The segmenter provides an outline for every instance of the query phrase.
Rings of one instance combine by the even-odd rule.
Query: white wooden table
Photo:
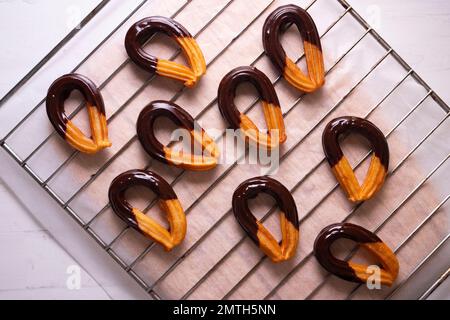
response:
[[[81,269],[81,288],[77,290],[69,290],[66,283],[71,280],[70,275],[77,263],[32,216],[20,203],[9,186],[0,168],[0,199],[2,218],[0,226],[0,253],[7,263],[0,264],[0,299],[22,298],[41,299],[98,299],[121,298],[144,298],[141,292],[127,282],[119,281],[107,284]],[[412,66],[446,102],[450,102],[450,93],[448,89],[448,79],[450,75],[450,2],[443,0],[422,1],[418,0],[400,0],[396,1],[382,0],[373,1],[367,0],[349,1]],[[16,83],[73,27],[73,20],[79,19],[86,15],[98,2],[94,0],[77,1],[77,7],[69,0],[55,2],[50,0],[38,1],[16,1],[0,2],[0,39],[3,44],[8,43],[7,49],[0,52],[0,68],[2,75],[0,86],[0,96],[4,95]],[[450,284],[448,280],[434,294],[449,298]]]

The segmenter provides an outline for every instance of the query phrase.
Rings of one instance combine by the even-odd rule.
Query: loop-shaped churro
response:
[[[294,199],[288,189],[279,182],[267,176],[252,178],[242,183],[236,190],[233,195],[232,204],[233,212],[238,222],[248,235],[273,262],[280,262],[288,260],[295,255],[299,238],[299,225],[297,209]],[[260,193],[265,193],[271,196],[275,199],[280,210],[280,222],[282,237],[281,246],[273,236],[255,216],[251,212],[248,206],[248,200],[256,197]]]
[[[267,76],[256,68],[244,66],[236,68],[229,72],[222,80],[219,86],[218,93],[218,105],[222,115],[233,129],[240,130],[244,137],[260,146],[268,148],[274,148],[285,142],[287,138],[285,130],[284,120],[277,95],[271,82]],[[250,82],[257,90],[261,98],[267,127],[267,134],[260,131],[251,119],[243,113],[240,113],[234,102],[237,86],[245,82]]]
[[[114,212],[126,223],[130,226],[154,241],[162,245],[166,251],[169,251],[182,242],[185,236],[187,227],[186,217],[180,202],[171,186],[161,177],[153,172],[141,170],[131,170],[121,174],[112,181],[109,190],[109,201]],[[169,224],[169,230],[166,229],[153,219],[132,206],[125,198],[125,194],[128,189],[135,186],[143,186],[148,188],[154,192],[159,199],[159,204],[164,212],[166,213]]]
[[[324,85],[325,81],[325,71],[320,38],[315,24],[312,18],[307,11],[293,4],[279,7],[268,16],[263,27],[263,43],[265,51],[273,63],[279,70],[287,81],[296,88],[306,93],[310,93],[315,91]],[[281,33],[292,23],[296,25],[300,33],[303,40],[305,56],[309,75],[305,75],[301,70],[287,55],[280,42]]]
[[[77,74],[68,74],[57,79],[49,88],[46,99],[46,110],[50,121],[58,134],[68,142],[74,148],[84,153],[92,154],[97,152],[112,145],[108,138],[108,131],[104,103],[101,94],[98,89],[92,81],[84,76]],[[64,105],[65,101],[74,90],[79,90],[83,96],[86,102],[88,112],[92,138],[86,137],[80,129],[69,119],[65,113]]]
[[[375,193],[380,190],[385,180],[387,174],[389,163],[389,148],[385,137],[381,131],[371,122],[362,118],[346,116],[337,118],[331,121],[324,130],[322,140],[324,152],[333,172],[340,184],[347,194],[350,201],[357,202],[367,200],[374,196]],[[351,166],[342,151],[339,145],[339,136],[350,132],[355,132],[362,135],[371,143],[373,152],[371,162],[364,183],[360,185]]]
[[[202,52],[196,41],[186,29],[180,24],[172,19],[159,16],[151,16],[143,19],[134,24],[128,31],[126,36],[125,43],[126,50],[132,61],[145,70],[167,77],[182,81],[186,87],[193,87],[198,81],[201,76],[206,73],[206,63]],[[146,52],[143,48],[144,44],[157,32],[163,33],[175,40],[181,48],[187,60],[190,67],[171,61],[158,58]]]
[[[399,263],[397,257],[389,247],[376,235],[363,227],[349,223],[337,223],[324,228],[319,234],[314,243],[314,253],[319,263],[329,272],[345,280],[361,283],[366,283],[373,273],[367,265],[358,264],[337,259],[332,253],[330,249],[334,241],[343,238],[349,239],[358,243],[358,245],[364,248],[378,259],[381,265],[380,272],[380,283],[384,285],[391,286],[397,277],[399,272]]]
[[[155,159],[167,164],[189,170],[198,171],[203,171],[211,169],[217,165],[220,152],[213,139],[201,128],[195,125],[195,121],[192,116],[179,106],[171,102],[159,100],[152,102],[143,109],[138,118],[137,125],[137,131],[138,137],[143,147],[149,155]],[[167,117],[178,126],[187,130],[191,140],[191,149],[196,141],[202,147],[202,155],[190,153],[185,153],[182,151],[175,151],[168,147],[161,144],[154,135],[154,123],[158,117]]]

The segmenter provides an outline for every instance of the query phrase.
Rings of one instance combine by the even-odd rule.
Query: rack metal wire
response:
[[[0,105],[4,104],[12,95],[16,92],[30,79],[50,60],[78,33],[104,8],[111,0],[103,0],[98,3],[96,7],[94,8],[60,41],[26,74],[23,78],[18,81],[16,85],[7,92],[0,100]]]
[[[419,298],[419,300],[424,300],[428,298],[448,277],[450,274],[450,268],[449,268],[435,281],[430,288],[425,291]],[[439,249],[439,247],[436,248]]]
[[[125,24],[135,13],[139,11],[142,7],[149,0],[143,0],[139,5],[132,10],[103,40],[85,57],[69,72],[74,73],[90,58]],[[32,108],[29,113],[20,120],[0,141],[2,144],[15,132],[31,117],[37,110],[39,108],[43,105],[45,101],[45,97],[40,100],[40,101],[37,105]],[[51,51],[59,51],[61,47],[57,46]],[[7,100],[7,98],[1,102],[0,105],[3,105]],[[73,118],[73,113],[69,114],[69,118]],[[38,151],[39,146],[32,151]],[[85,23],[79,26],[81,27],[87,24]],[[79,31],[83,28],[79,28],[77,30]],[[90,16],[91,20],[94,16]],[[95,11],[96,14],[100,11]],[[27,158],[31,158],[29,155]]]
[[[75,150],[44,180],[30,167],[29,162],[41,148],[52,141],[54,131],[43,140],[26,156],[22,159],[8,143],[8,139],[44,104],[44,98],[0,140],[1,146],[77,223],[139,284],[156,300],[163,297],[154,290],[163,281],[199,246],[232,212],[230,208],[218,219],[184,252],[173,258],[168,268],[153,283],[148,283],[135,271],[135,267],[151,252],[155,245],[151,243],[130,262],[126,262],[113,250],[113,246],[131,228],[125,227],[108,243],[92,229],[92,223],[110,207],[108,203],[86,222],[71,206],[72,201],[87,188],[121,155],[125,153],[137,138],[133,136],[72,194],[65,201],[48,185],[79,153]],[[392,96],[407,79],[413,79],[425,89],[426,93],[394,126],[386,135],[386,139],[401,125],[430,97],[443,110],[445,115],[395,166],[388,174],[388,178],[395,174],[407,161],[446,121],[450,114],[450,108],[400,56],[353,8],[346,0],[336,0],[343,8],[342,13],[321,34],[322,39],[346,16],[350,15],[363,27],[363,33],[331,66],[325,73],[330,74],[368,35],[384,48],[385,52],[357,82],[296,142],[280,157],[280,165],[336,110],[341,106],[388,57],[394,58],[405,71],[405,75],[364,115],[365,119],[371,115]],[[448,160],[448,155],[432,169],[384,219],[373,231],[379,232],[396,214]],[[247,237],[243,236],[213,265],[200,278],[181,298],[186,299],[244,243]],[[213,57],[207,62],[208,66],[216,62],[261,16],[269,13],[275,0],[272,0]],[[216,178],[184,211],[188,214],[222,181],[231,173],[238,163],[238,159]],[[147,0],[144,0],[73,69],[74,73],[137,12],[146,4]],[[314,255],[310,252],[291,268],[264,298],[269,299]],[[396,248],[396,252],[402,249],[445,204],[450,196],[449,194]],[[150,76],[108,119],[108,124],[119,116],[136,97],[151,83],[155,76]],[[392,297],[414,274],[448,239],[448,234],[435,249],[421,261],[414,271],[393,288],[387,298]],[[222,297],[227,300],[262,264],[266,259],[265,255]],[[198,36],[204,31],[236,0],[229,0],[195,33],[194,37]],[[337,183],[323,195],[302,218],[300,223],[312,215],[329,196],[338,188]],[[294,192],[327,160],[323,158],[294,184],[290,191]],[[131,60],[126,59],[99,86],[101,90],[120,73]],[[306,297],[311,298],[326,284],[331,274],[327,274],[323,279]],[[215,97],[194,118],[199,119],[218,101]],[[305,95],[300,95],[284,113],[285,118],[302,100]],[[186,0],[171,17],[174,18],[195,0]],[[343,221],[348,221],[362,205],[358,204],[347,213]],[[173,187],[182,180],[186,171],[182,171],[170,182]],[[243,111],[248,114],[257,104],[259,99],[255,99]],[[368,159],[370,151],[355,164],[355,170]],[[180,88],[170,100],[175,101],[184,93],[184,88]],[[250,65],[255,65],[266,55],[262,51]],[[84,107],[81,103],[69,116],[74,117]],[[272,207],[263,217],[262,221],[267,220],[276,208]],[[355,286],[347,297],[352,298],[360,286]],[[305,9],[309,10],[319,0],[312,0]],[[149,211],[156,201],[150,201],[144,212]],[[274,87],[281,81],[281,74],[273,81]],[[434,285],[421,296],[427,297],[436,285]],[[304,58],[303,54],[297,58],[297,64]],[[179,51],[175,51],[171,58],[178,57]],[[448,272],[437,280],[442,281]],[[36,71],[43,66],[38,64]],[[149,168],[150,163],[143,168]]]

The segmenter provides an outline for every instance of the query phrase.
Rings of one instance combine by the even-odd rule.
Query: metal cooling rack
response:
[[[111,247],[130,229],[126,227],[108,244],[91,227],[92,223],[109,208],[109,203],[88,221],[84,221],[70,206],[72,200],[96,180],[98,176],[107,169],[114,160],[126,151],[138,137],[134,136],[109,159],[66,201],[62,200],[48,183],[75,158],[78,152],[74,151],[45,179],[41,179],[28,163],[44,145],[51,142],[51,137],[55,136],[56,132],[52,133],[23,159],[17,154],[12,146],[7,141],[38,109],[43,107],[44,98],[1,139],[1,146],[79,225],[135,280],[155,299],[161,299],[160,294],[153,289],[177,268],[179,264],[190,255],[225,218],[231,214],[231,209],[213,224],[208,230],[157,279],[152,283],[148,283],[133,269],[154,247],[153,242],[130,263],[126,263]],[[389,57],[393,57],[405,71],[405,75],[364,117],[370,116],[384,102],[408,79],[413,79],[425,89],[426,93],[423,97],[385,136],[389,137],[427,98],[432,98],[446,114],[401,160],[389,173],[388,177],[394,175],[417,149],[447,120],[450,114],[450,108],[374,29],[344,0],[336,0],[344,9],[343,13],[321,34],[322,38],[345,17],[350,16],[357,21],[364,31],[360,38],[327,70],[327,74],[333,71],[346,56],[366,37],[372,37],[385,49],[385,53],[359,81],[298,141],[280,158],[280,165],[310,134],[360,86],[382,62]],[[64,39],[15,87],[1,101],[2,105],[56,53],[106,5],[108,1],[103,1],[83,21],[81,25]],[[375,233],[391,220],[396,214],[446,162],[450,156],[449,154],[422,179],[384,220],[375,229]],[[184,294],[183,299],[187,298],[247,239],[244,236],[189,290]],[[137,12],[148,2],[144,0],[135,9],[71,71],[75,72]],[[448,194],[426,217],[394,250],[396,252],[406,245],[446,203],[450,196]],[[258,18],[274,9],[273,1],[246,26],[233,37],[216,56],[207,62],[208,66],[212,65],[241,35],[245,33]],[[450,234],[447,234],[443,240],[424,258],[408,276],[394,287],[388,298],[394,295],[447,241]],[[211,186],[206,190],[185,210],[187,214],[210,193],[213,188],[229,174],[237,165],[237,160],[212,182]],[[156,77],[152,76],[142,83],[139,89],[132,95],[108,118],[108,123],[118,116]],[[312,251],[295,265],[272,290],[265,298],[270,298],[280,287],[284,285],[299,268],[312,256]],[[257,270],[266,258],[262,257],[259,261],[224,297],[228,297]],[[230,0],[202,27],[196,33],[194,37],[198,36],[236,0]],[[300,223],[312,215],[317,208],[337,189],[338,183],[302,217]],[[98,88],[103,89],[131,60],[127,59],[115,69]],[[295,184],[291,191],[297,190],[302,184],[326,160],[324,158]],[[426,298],[450,274],[448,269],[420,298]],[[306,298],[311,298],[326,282],[331,275],[327,274],[323,279]],[[217,102],[215,98],[195,117],[198,119]],[[194,0],[188,0],[170,17],[174,18]],[[300,102],[304,96],[300,96],[284,114],[286,117]],[[348,214],[344,221],[352,217],[361,205],[356,205]],[[170,184],[174,185],[181,179],[185,172],[181,171]],[[184,87],[176,93],[171,100],[176,101],[184,92]],[[254,65],[264,57],[265,53],[261,52],[251,65]],[[81,103],[69,117],[73,118],[83,107]],[[370,151],[356,164],[357,168],[369,157]],[[257,98],[244,111],[248,112],[258,103]],[[275,211],[273,207],[261,220],[265,220]],[[354,287],[347,299],[351,298],[360,285]],[[309,9],[319,0],[313,0],[305,9]],[[154,205],[154,201],[143,211],[147,211]],[[172,54],[172,59],[178,56],[179,51]],[[281,75],[275,79],[274,84],[281,80]],[[304,56],[300,56],[297,60],[298,63]],[[351,257],[353,250],[347,258]]]

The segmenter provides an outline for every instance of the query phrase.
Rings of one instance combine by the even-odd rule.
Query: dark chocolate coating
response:
[[[177,196],[171,186],[161,177],[154,172],[141,170],[131,170],[121,174],[114,179],[110,185],[108,194],[110,203],[113,210],[124,222],[139,231],[140,231],[135,217],[132,210],[133,208],[125,198],[125,194],[128,189],[135,186],[145,186],[154,192],[156,196],[163,200],[168,200],[177,199]]]
[[[312,18],[307,11],[293,4],[279,7],[268,16],[263,27],[263,44],[265,51],[273,63],[279,70],[280,72],[284,72],[286,61],[286,51],[281,47],[280,37],[283,31],[292,23],[296,25],[304,41],[308,42],[314,45],[320,50],[322,50],[320,39],[316,26]]]
[[[137,134],[140,141],[146,152],[155,159],[165,163],[169,163],[165,156],[164,147],[157,139],[154,132],[154,124],[157,118],[162,117],[167,117],[178,126],[190,131],[194,130],[194,120],[191,115],[182,108],[174,103],[168,101],[158,100],[152,102],[143,109],[138,117],[137,126]]]
[[[143,49],[143,45],[155,34],[159,32],[163,33],[170,37],[192,37],[188,31],[180,24],[174,20],[166,17],[158,16],[151,16],[143,19],[134,24],[128,31],[125,40],[125,47],[128,54],[132,61],[145,70],[152,72],[156,72],[158,60],[158,58],[148,53]]]
[[[331,247],[334,241],[343,238],[349,239],[359,243],[371,243],[382,242],[378,236],[366,229],[357,225],[349,223],[336,223],[338,224],[333,224],[323,229],[316,238],[314,245],[314,253],[319,263],[329,272],[345,280],[356,282],[362,282],[356,275],[352,268],[349,266],[348,262],[340,260],[334,257],[331,252]]]
[[[237,87],[244,82],[249,82],[253,84],[257,90],[262,100],[279,107],[280,105],[276,92],[269,78],[262,72],[256,68],[248,66],[242,66],[234,69],[224,76],[218,88],[218,104],[221,114],[227,121],[232,128],[236,130],[240,128],[240,113],[234,102]]]
[[[380,160],[387,172],[389,164],[389,148],[385,136],[374,124],[367,120],[356,117],[345,116],[337,118],[328,123],[323,133],[322,139],[323,147],[326,157],[331,167],[335,166],[342,158],[344,156],[339,144],[339,136],[345,133],[351,132],[355,132],[362,135],[371,143],[372,149],[375,154]]]
[[[70,96],[71,92],[75,90],[79,90],[88,104],[96,107],[101,114],[105,115],[105,109],[103,99],[100,92],[94,83],[85,76],[77,74],[68,74],[59,78],[53,82],[48,91],[46,99],[46,108],[47,114],[51,122],[55,129],[61,137],[65,138],[66,132],[66,125],[69,120],[65,112],[64,104],[66,99]]]
[[[267,176],[262,176],[249,179],[242,183],[235,191],[233,195],[232,204],[233,212],[238,222],[254,242],[259,246],[259,241],[257,235],[258,229],[257,220],[248,207],[248,200],[256,197],[260,193],[265,193],[273,197],[276,201],[278,206],[282,212],[284,212],[286,219],[297,229],[299,228],[298,213],[295,201],[287,188],[279,182]]]

